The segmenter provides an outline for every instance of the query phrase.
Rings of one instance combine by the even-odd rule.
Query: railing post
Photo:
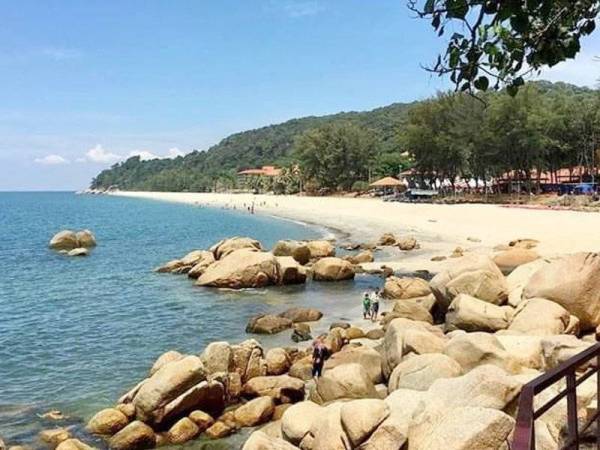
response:
[[[578,424],[577,411],[576,375],[575,368],[572,368],[566,376],[567,392],[566,399],[567,397],[567,416],[568,438],[574,443],[568,448],[570,449],[579,450]]]

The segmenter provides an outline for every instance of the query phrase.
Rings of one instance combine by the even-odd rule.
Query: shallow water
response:
[[[330,321],[357,316],[359,301],[352,300],[362,290],[378,282],[372,277],[358,277],[356,281],[331,284],[321,283],[236,292],[195,287],[187,277],[152,273],[157,265],[195,249],[206,248],[223,237],[245,235],[257,238],[267,247],[284,238],[296,239],[318,237],[323,231],[296,223],[239,212],[144,200],[101,196],[77,196],[71,193],[0,193],[0,434],[9,444],[24,443],[36,447],[35,436],[39,430],[57,425],[35,415],[56,407],[71,417],[63,424],[76,424],[76,433],[82,432],[81,425],[95,412],[114,403],[117,397],[143,377],[157,356],[169,349],[198,354],[208,342],[219,340],[239,341],[249,337],[243,332],[248,318],[257,313],[279,311],[294,305],[316,306],[327,314],[321,329]],[[65,228],[94,230],[99,245],[88,258],[69,258],[48,249],[47,244],[53,233]],[[259,339],[266,345],[292,345],[287,331],[277,336]],[[235,440],[222,443],[228,449]]]

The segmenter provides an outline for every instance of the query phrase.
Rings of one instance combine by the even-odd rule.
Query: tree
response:
[[[304,177],[315,182],[319,186],[335,190],[340,189],[350,189],[355,181],[368,179],[368,169],[373,162],[375,154],[375,140],[371,131],[350,123],[337,123],[335,124],[328,124],[316,129],[307,131],[299,137],[295,144],[295,152],[300,162],[300,170]]]
[[[600,1],[596,0],[408,0],[409,8],[422,18],[429,19],[434,30],[441,36],[449,29],[458,29],[449,38],[447,48],[430,70],[441,75],[449,74],[458,91],[486,91],[491,85],[495,90],[505,84],[509,94],[514,95],[524,83],[523,74],[531,70],[538,70],[545,66],[553,66],[564,60],[573,58],[580,50],[580,38],[592,33],[595,28],[595,19],[600,9]]]

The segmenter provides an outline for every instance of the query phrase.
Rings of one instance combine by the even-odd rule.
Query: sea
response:
[[[164,352],[172,349],[198,355],[209,342],[223,340],[236,343],[253,336],[265,346],[292,345],[289,331],[268,337],[245,334],[245,326],[251,316],[261,313],[282,311],[293,306],[317,307],[325,313],[321,328],[333,321],[357,319],[360,309],[360,293],[380,282],[373,276],[360,276],[353,281],[233,291],[198,287],[187,276],[155,273],[152,268],[196,249],[205,249],[221,239],[233,236],[250,236],[259,240],[267,250],[279,239],[307,239],[331,236],[330,230],[247,212],[122,197],[55,192],[0,193],[0,436],[9,445],[25,445],[32,448],[46,448],[38,439],[39,430],[66,425],[87,443],[102,448],[103,442],[85,433],[84,425],[97,410],[114,405],[118,397],[145,377],[154,360]],[[67,257],[48,248],[49,238],[62,229],[91,229],[99,244],[88,257]],[[235,448],[240,443],[235,438],[219,442],[196,441],[186,447],[205,448]],[[42,417],[49,410],[58,410],[67,418],[57,421]]]

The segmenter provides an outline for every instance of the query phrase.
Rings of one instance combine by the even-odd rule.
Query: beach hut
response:
[[[404,187],[405,185],[403,182],[395,178],[391,177],[385,177],[372,183],[369,185],[372,187],[389,188],[394,188]]]

